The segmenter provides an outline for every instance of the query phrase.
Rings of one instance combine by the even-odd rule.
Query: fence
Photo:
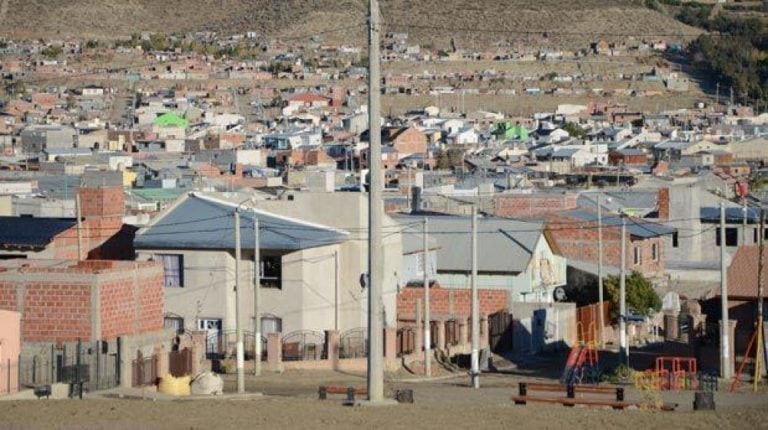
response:
[[[228,331],[218,332],[209,335],[206,340],[206,358],[212,360],[221,360],[236,357],[237,333],[233,330]],[[244,357],[245,360],[253,360],[255,357],[255,337],[253,331],[243,331]],[[267,341],[267,337],[261,336],[261,355],[262,361],[266,361]]]
[[[155,355],[151,355],[145,359],[140,351],[135,359],[132,361],[133,373],[132,387],[138,387],[154,385],[157,379],[158,357]]]
[[[586,343],[599,341],[600,328],[600,313],[601,303],[597,303],[581,307],[576,309],[577,331],[578,340]],[[610,324],[610,302],[606,301],[602,302],[603,319],[606,324]]]
[[[284,361],[320,360],[327,359],[327,351],[324,333],[310,330],[302,330],[286,334],[283,338],[282,352]]]
[[[415,350],[415,333],[413,327],[408,326],[398,329],[397,334],[397,356],[400,357],[404,355],[412,354]]]
[[[192,374],[193,368],[193,356],[191,348],[185,348],[180,350],[172,351],[169,354],[169,373],[175,377],[179,377]]]
[[[459,345],[460,341],[458,323],[456,320],[450,320],[445,322],[446,345],[451,346]]]
[[[110,352],[109,343],[98,341],[93,343],[79,343],[75,345],[65,345],[60,348],[50,345],[39,349],[36,354],[21,356],[17,365],[19,387],[30,387],[58,383],[82,383],[85,391],[94,391],[112,388],[119,385],[119,358],[116,350]]]
[[[511,314],[505,311],[501,311],[490,315],[488,319],[489,341],[491,350],[494,352],[505,352],[513,349],[513,318]]]
[[[356,329],[351,329],[344,332],[340,335],[339,356],[341,358],[354,358],[367,357],[367,328],[354,328]]]

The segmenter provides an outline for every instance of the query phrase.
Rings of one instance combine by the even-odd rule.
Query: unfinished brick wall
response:
[[[27,342],[54,342],[58,344],[80,340],[89,340],[93,337],[103,340],[110,340],[122,335],[133,335],[163,329],[164,288],[162,266],[155,262],[85,261],[75,265],[0,268],[0,309],[19,311],[22,315],[22,341]],[[99,303],[93,303],[91,299],[94,289],[98,289]],[[94,312],[99,312],[99,318],[94,318]],[[98,327],[93,326],[93,320],[98,321]],[[94,332],[99,326],[100,332]]]
[[[578,195],[574,194],[507,194],[505,195],[498,195],[494,199],[493,215],[501,217],[518,218],[528,218],[537,217],[542,215],[555,213],[576,208]]]
[[[90,287],[87,283],[59,282],[53,280],[47,281],[23,282],[24,296],[23,303],[18,303],[17,288],[18,282],[0,281],[0,297],[5,298],[0,301],[0,308],[6,310],[21,311],[22,317],[22,324],[21,337],[24,342],[54,342],[59,343],[76,341],[78,339],[89,339],[91,335],[91,312]]]
[[[122,187],[84,187],[77,190],[80,197],[81,207],[81,213],[84,218],[95,218],[116,217],[121,219],[125,213],[124,194]]]
[[[581,222],[577,219],[560,216],[556,217],[550,217],[547,226],[562,256],[570,260],[581,261],[597,265],[598,259],[598,231],[596,222]],[[659,277],[664,275],[664,244],[663,237],[641,238],[630,236],[628,227],[626,246],[626,265],[629,270],[637,271],[647,277]],[[603,226],[603,262],[606,266],[621,267],[621,228]],[[638,248],[640,253],[640,264],[635,264],[634,257],[634,248]],[[653,259],[653,248],[656,244],[657,258]]]
[[[432,318],[460,316],[469,317],[471,313],[471,291],[463,289],[444,289],[434,284],[430,289],[430,310]],[[491,314],[507,309],[508,299],[507,291],[501,290],[479,289],[478,294],[481,314]],[[424,292],[423,288],[406,287],[397,296],[397,310],[398,318],[405,316],[412,318],[415,313],[417,300],[423,300]]]
[[[427,138],[425,134],[412,126],[398,135],[392,142],[393,147],[399,154],[422,154],[427,152]]]

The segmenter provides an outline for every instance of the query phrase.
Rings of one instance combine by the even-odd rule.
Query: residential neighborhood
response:
[[[241,400],[255,410],[264,399],[344,395],[349,405],[379,402],[375,389],[394,403],[443,402],[457,410],[474,387],[491,397],[471,398],[470,409],[506,401],[504,420],[475,422],[483,428],[510,422],[516,411],[545,415],[558,405],[665,411],[636,425],[657,427],[714,406],[764,422],[766,368],[763,291],[768,184],[768,105],[717,83],[713,92],[682,58],[699,40],[670,34],[626,35],[615,41],[596,34],[588,44],[555,46],[545,33],[514,44],[437,47],[393,26],[381,35],[380,55],[318,35],[280,39],[264,37],[255,29],[233,34],[206,30],[170,34],[142,31],[118,40],[0,37],[0,315],[0,406],[37,398],[167,400],[176,398]],[[709,13],[758,11],[722,0]],[[320,421],[289,423],[273,416],[259,423],[278,427],[313,426]],[[524,426],[554,427],[555,423],[527,417]],[[385,426],[385,414],[356,424]],[[645,9],[684,7],[658,0]],[[727,414],[707,426],[731,426]],[[603,416],[576,418],[579,428]],[[311,402],[311,414],[332,414]],[[615,395],[616,401],[589,397],[595,393]]]

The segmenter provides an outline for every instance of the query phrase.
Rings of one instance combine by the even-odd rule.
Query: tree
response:
[[[63,53],[63,49],[61,46],[57,45],[51,45],[44,48],[41,52],[41,54],[46,57],[51,59],[55,58],[59,56]]]
[[[586,135],[586,133],[582,127],[577,124],[573,122],[568,122],[562,126],[562,129],[568,132],[570,136],[578,138],[584,138]]]
[[[644,315],[648,315],[652,312],[660,310],[661,306],[661,300],[654,290],[652,284],[639,272],[633,271],[626,279],[626,299],[627,311],[637,314]],[[613,317],[617,317],[620,307],[620,279],[616,276],[608,276],[604,282],[605,291],[607,298],[611,303],[611,312]]]

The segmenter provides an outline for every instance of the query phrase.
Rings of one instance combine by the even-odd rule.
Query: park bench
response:
[[[342,395],[342,394],[347,396],[346,401],[355,401],[355,395],[367,395],[367,388],[359,388],[351,386],[331,385],[324,385],[319,387],[318,391],[319,399],[323,400],[327,399],[328,395]]]

